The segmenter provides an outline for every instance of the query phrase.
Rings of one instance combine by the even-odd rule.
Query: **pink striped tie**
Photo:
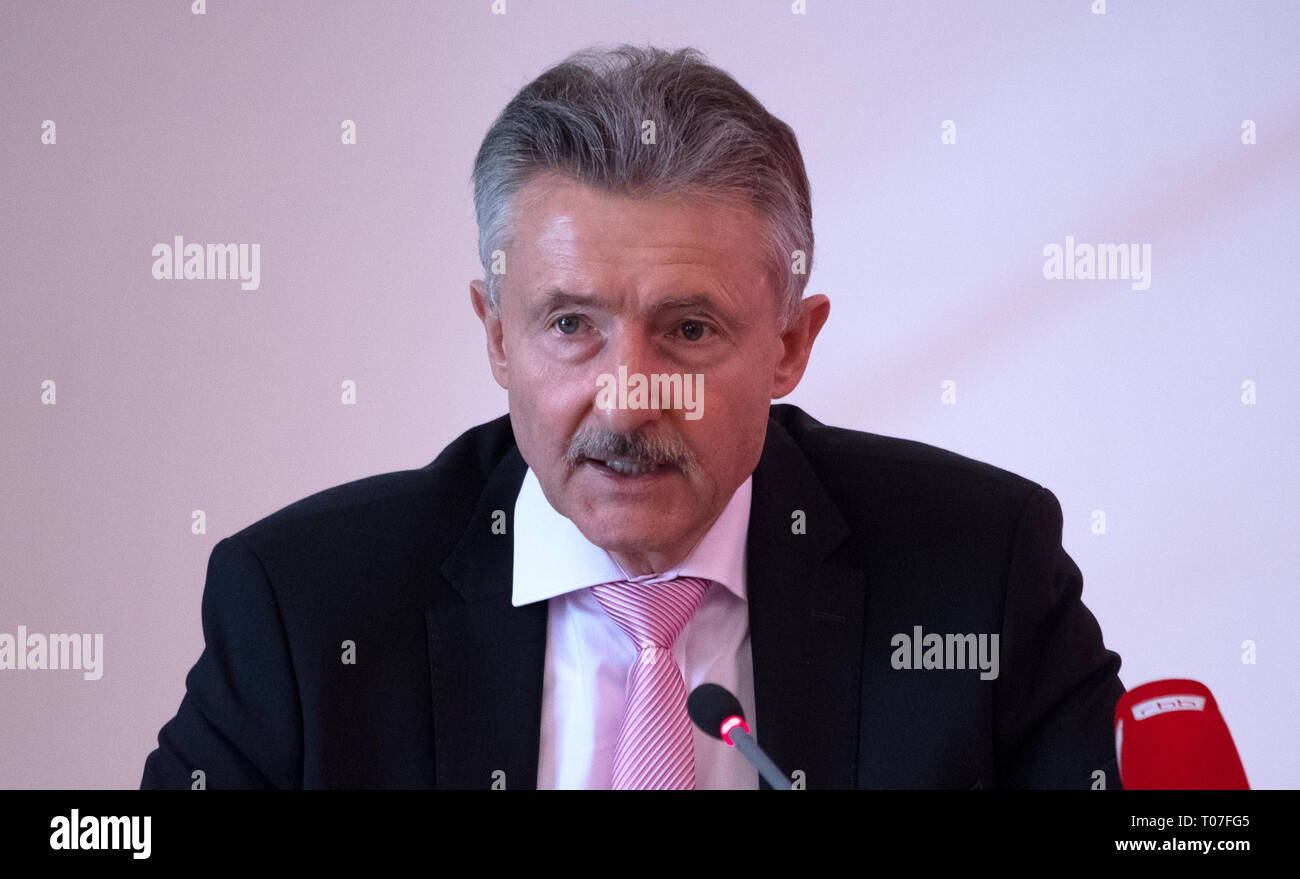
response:
[[[712,581],[706,579],[682,577],[649,584],[620,581],[590,587],[601,605],[636,645],[637,655],[629,676],[623,720],[615,747],[612,789],[695,789],[695,771],[691,724],[686,711],[686,689],[681,672],[672,656],[673,643],[701,603]]]

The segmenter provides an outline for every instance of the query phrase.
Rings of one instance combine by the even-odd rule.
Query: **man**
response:
[[[825,296],[802,297],[813,246],[809,186],[794,134],[733,80],[692,53],[627,48],[577,54],[522,89],[491,127],[475,160],[474,183],[484,280],[469,285],[495,380],[509,392],[509,415],[468,431],[423,469],[366,478],[304,499],[216,544],[202,606],[206,648],[187,680],[187,694],[146,762],[143,787],[504,787],[760,787],[740,754],[688,725],[685,693],[707,680],[735,691],[758,742],[799,785],[814,788],[1119,787],[1110,723],[1123,687],[1095,620],[1080,601],[1081,573],[1061,548],[1061,509],[1050,491],[1006,471],[915,442],[824,426],[795,407],[770,403],[796,388],[830,308]]]

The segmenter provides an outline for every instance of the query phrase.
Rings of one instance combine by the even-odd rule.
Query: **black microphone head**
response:
[[[736,696],[722,686],[711,683],[705,683],[695,688],[690,694],[687,701],[688,715],[697,726],[712,737],[722,740],[722,725],[729,717],[738,717],[744,719],[743,710]]]

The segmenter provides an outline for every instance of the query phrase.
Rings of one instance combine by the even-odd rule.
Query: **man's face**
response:
[[[761,218],[747,205],[696,199],[638,199],[608,194],[565,178],[547,174],[533,179],[518,195],[497,316],[486,307],[484,284],[471,284],[475,310],[484,322],[494,377],[508,391],[510,418],[518,446],[552,506],[636,576],[680,563],[722,511],[737,487],[754,471],[762,451],[770,399],[788,393],[798,381],[828,304],[809,333],[806,304],[802,331],[780,332],[774,281],[765,271]],[[677,375],[695,398],[660,399],[657,408],[616,399],[621,366],[633,388],[636,375]]]

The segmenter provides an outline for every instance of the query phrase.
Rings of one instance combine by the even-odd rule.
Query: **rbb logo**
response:
[[[1132,712],[1135,720],[1141,720],[1168,712],[1189,710],[1203,711],[1205,707],[1205,699],[1201,696],[1187,694],[1181,695],[1164,696],[1139,703],[1133,707]]]

